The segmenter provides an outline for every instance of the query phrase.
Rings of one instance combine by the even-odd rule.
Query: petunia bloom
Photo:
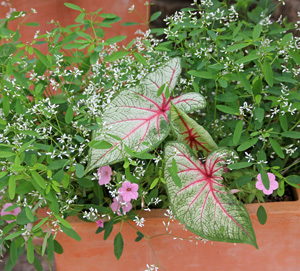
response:
[[[269,195],[273,193],[273,191],[277,189],[279,186],[278,182],[274,179],[276,178],[274,174],[272,173],[267,173],[269,180],[269,189],[266,189],[262,182],[261,174],[258,174],[257,178],[256,187],[258,190],[262,190],[265,195]]]
[[[124,198],[122,199],[126,202],[130,202],[133,199],[137,199],[138,197],[138,184],[129,182],[130,181],[125,181],[122,185],[122,187],[118,189],[119,194]]]
[[[122,212],[124,215],[132,209],[132,204],[129,202],[124,201],[123,197],[121,196],[117,197],[116,196],[113,200],[113,203],[111,204],[111,208],[115,213],[116,211],[118,215],[122,215],[120,211],[121,207],[122,208]]]
[[[4,204],[4,205],[1,211],[1,216],[8,215],[15,215],[15,216],[19,214],[21,212],[21,208],[19,207],[16,208],[10,211],[6,211],[4,210],[13,205],[12,203],[11,203],[8,203]],[[9,223],[13,222],[13,220],[7,220],[7,223]]]
[[[100,185],[108,184],[110,182],[112,173],[112,170],[110,166],[103,166],[105,167],[100,167],[97,172],[97,175],[99,179],[98,184],[99,182],[99,186]]]
[[[98,227],[99,227],[103,228],[104,226],[104,221],[102,219],[98,219],[100,220],[95,221]]]

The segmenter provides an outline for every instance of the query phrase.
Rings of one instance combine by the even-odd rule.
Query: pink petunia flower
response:
[[[100,219],[96,221],[97,226],[103,228],[104,226],[104,221],[101,219]]]
[[[15,216],[19,214],[21,212],[21,208],[19,207],[18,207],[11,211],[6,211],[4,210],[13,205],[12,203],[11,203],[8,203],[4,204],[4,205],[1,211],[1,216],[7,215],[11,214],[9,215],[15,215]],[[7,223],[10,223],[14,221],[15,220],[7,220]]]
[[[100,167],[97,172],[97,175],[99,179],[98,184],[99,182],[99,186],[100,185],[108,184],[110,182],[112,173],[112,170],[110,166],[103,166],[105,167]]]
[[[125,181],[122,185],[122,187],[118,189],[119,194],[124,198],[122,199],[126,202],[130,202],[133,199],[137,199],[138,197],[138,184],[129,182],[130,181]]]
[[[279,186],[278,182],[274,179],[276,178],[274,174],[272,173],[267,173],[269,180],[270,186],[269,184],[269,189],[266,189],[262,182],[261,174],[258,174],[257,178],[256,187],[258,190],[262,190],[265,195],[269,195],[273,193],[273,191],[277,189]]]
[[[114,212],[118,212],[116,213],[121,216],[122,215],[120,211],[121,207],[122,208],[122,212],[124,215],[132,209],[132,204],[129,202],[124,201],[122,196],[118,196],[120,197],[116,197],[113,199],[113,203],[111,204],[111,208]]]

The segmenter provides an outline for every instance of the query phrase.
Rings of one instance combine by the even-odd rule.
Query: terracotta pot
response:
[[[293,271],[300,270],[300,259],[299,255],[300,247],[300,189],[297,189],[296,201],[267,203],[263,204],[268,214],[268,220],[264,226],[260,225],[256,217],[256,212],[259,204],[252,204],[247,206],[256,234],[259,251],[250,245],[213,242],[198,243],[181,240],[174,240],[169,236],[161,236],[151,239],[151,243],[160,264],[166,270],[184,270],[219,271],[236,270],[251,271],[255,270],[278,271],[284,270]],[[138,242],[134,241],[137,236],[136,230],[125,223],[121,230],[124,240],[124,251],[119,262],[115,259],[113,246],[114,238],[120,229],[120,224],[116,224],[113,231],[108,240],[103,241],[103,233],[95,234],[97,227],[95,223],[85,223],[76,218],[70,220],[74,230],[83,238],[80,242],[74,240],[63,234],[58,234],[57,239],[62,245],[65,253],[56,256],[57,271],[116,270],[134,271],[147,269],[146,264],[156,264],[156,260],[151,248],[145,238]],[[140,231],[151,236],[166,233],[162,222],[168,220],[164,215],[164,210],[155,210],[141,214],[146,219],[145,226]],[[190,233],[183,231],[178,222],[172,222],[170,228],[173,234],[183,237],[189,237]]]
[[[31,8],[34,8],[37,12],[36,14],[32,14],[26,22],[37,22],[41,25],[37,27],[24,26],[20,27],[21,39],[24,42],[31,42],[36,31],[39,30],[43,33],[52,29],[54,25],[48,23],[53,19],[60,22],[63,27],[75,23],[75,19],[79,15],[79,11],[73,10],[68,8],[63,4],[66,2],[72,3],[83,8],[88,12],[92,12],[102,8],[102,13],[113,13],[121,17],[122,21],[112,24],[112,28],[105,28],[106,32],[105,39],[118,35],[125,35],[128,37],[123,44],[132,40],[135,36],[136,30],[140,29],[144,31],[148,28],[145,25],[121,26],[121,23],[130,21],[131,22],[135,22],[142,23],[142,20],[135,12],[129,13],[128,10],[132,5],[135,5],[135,9],[140,13],[141,17],[146,20],[147,16],[147,10],[144,0],[64,0],[10,0],[12,7],[19,11],[25,11],[30,12]],[[6,14],[10,9],[7,7],[0,6],[0,18],[5,18]],[[9,23],[8,27],[16,31],[19,19]],[[37,47],[42,51],[46,51],[46,47],[41,46]]]

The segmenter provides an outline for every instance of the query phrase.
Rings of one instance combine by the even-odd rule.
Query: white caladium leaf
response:
[[[181,72],[181,62],[180,58],[173,58],[160,68],[157,70],[153,72],[148,74],[145,79],[140,83],[146,87],[146,88],[154,93],[157,93],[157,91],[162,85],[166,84],[170,85],[169,86],[170,91],[174,89],[176,85],[179,76]]]
[[[175,142],[171,142],[166,145],[165,152],[165,161],[166,163],[164,173],[172,209],[175,216],[187,229],[204,238],[210,240],[237,243],[246,243],[257,247],[255,235],[247,210],[230,192],[222,183],[223,179],[222,176],[224,169],[224,165],[229,155],[231,156],[232,152],[224,148],[211,152],[207,158],[205,164],[201,163],[190,148],[185,143]],[[174,182],[168,168],[172,168],[173,159],[177,163],[178,177],[181,181],[181,188]]]
[[[213,150],[218,148],[217,144],[214,141],[208,132],[204,128],[191,118],[184,112],[172,104],[170,111],[170,122],[174,132],[177,137],[177,140],[181,142],[185,142],[193,151],[197,152],[201,150],[205,156]]]
[[[138,87],[122,91],[119,95],[114,98],[102,115],[103,127],[95,132],[93,140],[100,141],[106,141],[113,146],[108,149],[100,149],[90,148],[88,171],[94,168],[110,164],[123,160],[128,154],[124,149],[124,145],[136,152],[140,152],[147,151],[158,145],[170,132],[169,118],[171,103],[173,100],[179,108],[190,110],[200,109],[205,106],[205,99],[199,94],[195,94],[183,95],[182,100],[180,97],[174,98],[170,97],[166,99],[165,92],[158,96],[157,94],[160,87],[167,84],[170,94],[175,86],[181,71],[180,58],[174,58],[154,72],[150,73],[141,83]]]
[[[182,95],[173,99],[172,98],[172,103],[179,109],[185,112],[185,113],[189,113],[199,108],[199,103],[201,103],[201,108],[205,108],[206,104],[206,102],[204,98],[201,94],[195,92],[191,92]]]

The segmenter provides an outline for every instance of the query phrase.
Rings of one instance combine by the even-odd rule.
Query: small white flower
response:
[[[145,222],[145,220],[142,216],[142,218],[140,218],[137,216],[134,217],[136,218],[132,221],[136,222],[137,226],[139,227],[143,227]]]

